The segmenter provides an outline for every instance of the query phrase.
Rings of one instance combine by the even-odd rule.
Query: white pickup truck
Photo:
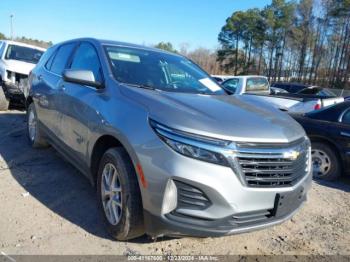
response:
[[[4,40],[0,42],[0,110],[6,110],[10,101],[14,104],[24,105],[25,101],[25,92],[28,76],[30,72],[35,66],[46,49],[18,42]]]
[[[281,110],[293,113],[304,113],[319,109],[334,104],[343,102],[345,98],[328,95],[330,96],[323,95],[293,94],[286,92],[273,92],[270,87],[267,77],[250,75],[248,76],[236,76],[224,81],[221,85],[226,91],[234,95],[250,95],[259,100],[264,101]]]

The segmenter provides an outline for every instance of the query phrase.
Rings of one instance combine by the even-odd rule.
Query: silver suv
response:
[[[108,228],[114,238],[121,240],[131,239],[146,233],[154,237],[165,235],[218,236],[243,232],[277,224],[291,217],[306,199],[311,180],[310,144],[303,129],[287,115],[267,106],[257,107],[246,98],[227,95],[208,74],[195,64],[182,56],[151,48],[118,42],[89,39],[76,39],[56,45],[47,50],[30,76],[31,91],[27,101],[28,137],[33,147],[43,147],[50,144],[83,173],[96,186],[99,205]]]

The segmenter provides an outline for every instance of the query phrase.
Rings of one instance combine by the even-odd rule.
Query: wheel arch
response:
[[[92,180],[94,187],[96,184],[97,174],[99,166],[100,161],[104,153],[109,149],[115,147],[123,148],[126,151],[129,158],[133,165],[135,172],[136,176],[137,174],[137,170],[135,167],[135,162],[130,151],[127,146],[124,145],[118,138],[113,135],[107,134],[103,135],[101,135],[95,142],[92,148],[90,160],[90,171],[92,176]],[[138,176],[137,178],[138,182],[139,182]],[[140,187],[140,182],[139,185]]]
[[[344,159],[341,153],[340,154],[340,150],[336,145],[336,144],[329,139],[321,136],[311,136],[309,137],[312,143],[315,142],[324,143],[331,147],[334,151],[337,157],[337,158],[341,160],[340,163],[340,165],[341,167],[343,171],[345,167],[344,164]]]

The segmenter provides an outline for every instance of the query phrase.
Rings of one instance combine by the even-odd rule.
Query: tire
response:
[[[313,142],[312,145],[312,152],[313,170],[313,174],[314,178],[317,178],[330,181],[335,180],[341,176],[341,165],[334,148],[325,143],[319,142]]]
[[[0,85],[0,111],[7,111],[9,107],[9,102],[6,97],[4,93],[3,89]]]
[[[111,148],[104,154],[100,162],[97,178],[97,193],[98,203],[108,230],[112,237],[118,240],[123,241],[135,238],[144,235],[143,209],[141,195],[135,171],[129,156],[123,148]],[[107,177],[107,171],[110,171],[111,176]],[[111,192],[114,191],[114,194],[105,194],[105,192]],[[114,186],[115,190],[111,190],[111,184]],[[109,186],[106,186],[107,182],[108,180]],[[113,182],[113,174],[115,174]],[[110,212],[114,212],[112,216]],[[112,201],[109,199],[115,199]]]
[[[30,145],[34,148],[45,148],[49,146],[43,134],[43,133],[38,124],[36,111],[35,108],[34,103],[31,103],[28,108],[27,113],[27,135]]]

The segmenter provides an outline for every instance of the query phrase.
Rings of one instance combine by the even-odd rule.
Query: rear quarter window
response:
[[[262,77],[255,77],[253,78],[248,78],[246,84],[246,92],[268,92],[269,90],[269,83],[267,79]]]

